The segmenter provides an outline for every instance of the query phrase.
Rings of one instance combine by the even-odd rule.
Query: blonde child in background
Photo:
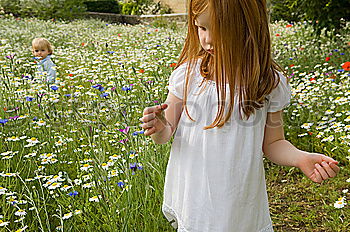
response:
[[[291,95],[290,87],[287,80],[271,56],[271,44],[266,4],[266,0],[189,0],[188,30],[187,37],[176,68],[170,77],[166,103],[146,108],[141,119],[145,135],[151,136],[155,143],[161,144],[168,142],[176,130],[172,145],[165,178],[164,197],[162,211],[173,227],[182,232],[273,232],[272,223],[270,217],[264,172],[263,155],[276,164],[297,167],[310,179],[317,183],[336,176],[339,171],[338,162],[325,155],[303,151],[298,149],[284,138],[282,115],[283,108],[289,104]]]
[[[50,83],[50,84],[55,82],[56,80],[56,65],[52,62],[51,57],[51,56],[53,52],[53,48],[49,41],[47,39],[43,38],[34,38],[32,42],[32,52],[34,56],[38,59],[38,63],[37,63],[40,76],[42,76],[46,82]]]

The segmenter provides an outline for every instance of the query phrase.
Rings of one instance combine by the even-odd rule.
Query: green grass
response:
[[[156,145],[140,133],[139,121],[144,107],[164,101],[167,93],[167,79],[173,69],[171,64],[177,60],[185,35],[183,29],[160,27],[111,25],[100,21],[88,20],[69,22],[56,22],[28,19],[0,18],[0,119],[8,119],[0,128],[0,198],[0,231],[14,231],[27,226],[26,231],[144,231],[173,231],[161,213],[161,207],[165,170],[168,158],[170,145]],[[341,171],[337,178],[318,185],[305,178],[296,168],[280,167],[265,161],[271,215],[276,231],[345,231],[349,226],[349,206],[339,209],[333,207],[338,198],[350,195],[341,191],[349,188],[349,160],[350,142],[348,126],[350,92],[349,71],[340,70],[343,63],[349,60],[349,35],[345,33],[333,39],[322,36],[317,39],[309,23],[299,23],[287,28],[285,21],[272,24],[275,58],[287,71],[293,91],[293,101],[285,111],[285,124],[286,137],[299,148],[328,155],[340,161]],[[55,85],[60,88],[56,91],[44,83],[31,80],[39,78],[30,50],[30,42],[35,37],[46,37],[55,47],[53,60],[57,65],[59,81]],[[40,142],[32,146],[26,140],[35,137]],[[17,216],[19,208],[27,213],[23,216]],[[5,58],[12,54],[17,54],[12,58]],[[99,90],[97,84],[105,88]],[[25,97],[33,97],[31,102]]]

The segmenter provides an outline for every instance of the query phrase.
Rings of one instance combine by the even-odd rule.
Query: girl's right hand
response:
[[[140,126],[145,130],[144,135],[148,136],[161,131],[165,128],[168,123],[166,119],[164,114],[164,110],[168,108],[168,104],[160,104],[162,105],[158,105],[150,107],[145,108],[143,113],[143,117],[139,119],[144,123]]]

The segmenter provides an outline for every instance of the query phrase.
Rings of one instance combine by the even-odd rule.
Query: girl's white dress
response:
[[[280,83],[267,98],[266,105],[247,120],[242,120],[237,116],[238,109],[236,103],[231,119],[221,128],[203,130],[203,126],[210,125],[216,115],[217,109],[217,98],[215,82],[210,81],[205,90],[201,92],[202,87],[198,87],[204,78],[200,74],[198,61],[191,83],[191,89],[188,99],[188,107],[189,113],[196,122],[191,121],[183,112],[181,116],[172,146],[166,174],[164,193],[163,212],[166,217],[177,230],[181,232],[269,232],[273,231],[270,215],[264,174],[262,146],[267,113],[280,111],[289,104],[291,92],[285,76],[280,75]],[[185,64],[175,69],[169,80],[169,92],[182,99],[186,68]]]

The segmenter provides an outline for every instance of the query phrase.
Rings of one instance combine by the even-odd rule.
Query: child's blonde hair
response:
[[[47,39],[43,38],[35,38],[34,40],[33,38],[32,45],[32,51],[33,51],[37,49],[45,48],[48,49],[48,50],[50,56],[53,52],[53,46],[51,44]]]
[[[222,127],[229,119],[233,111],[234,102],[238,101],[240,117],[249,118],[258,109],[263,108],[267,97],[280,81],[276,71],[281,69],[272,59],[271,50],[271,42],[268,21],[268,17],[266,4],[266,0],[189,0],[188,31],[184,46],[179,59],[177,67],[188,61],[188,66],[184,91],[184,109],[188,117],[193,120],[189,114],[186,103],[188,95],[190,74],[199,58],[203,59],[202,60],[200,69],[202,76],[216,81],[218,101],[218,109],[215,120],[209,125],[204,128],[206,129],[217,127]],[[214,55],[211,55],[201,47],[195,22],[198,16],[208,9],[210,14],[210,28],[213,41]],[[225,83],[229,84],[230,95],[228,105],[228,111],[225,112],[227,88]]]

